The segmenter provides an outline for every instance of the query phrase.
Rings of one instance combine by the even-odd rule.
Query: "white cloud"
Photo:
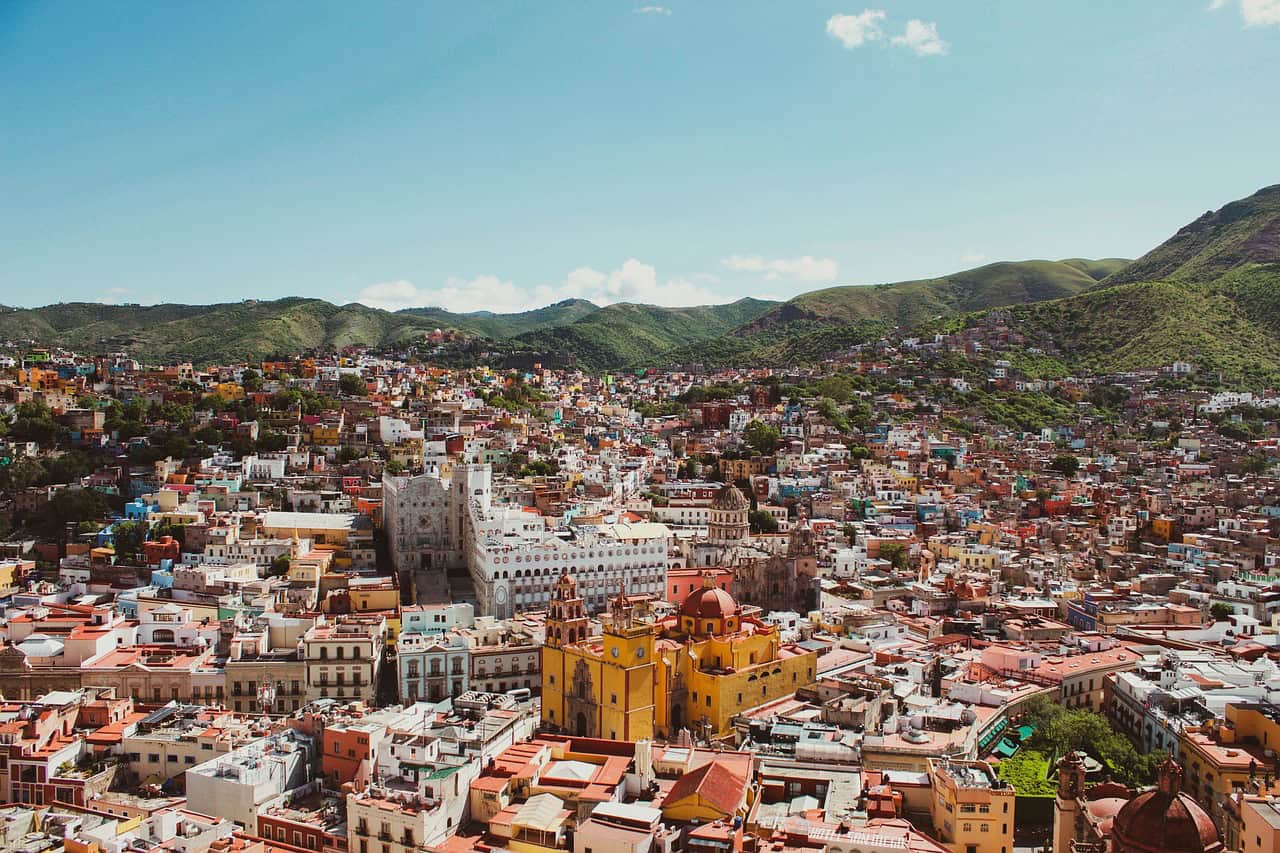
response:
[[[1241,17],[1247,27],[1280,26],[1280,0],[1234,0],[1238,4]],[[1231,0],[1212,0],[1209,7],[1212,12],[1223,8],[1230,4]]]
[[[692,279],[681,277],[661,281],[654,267],[633,258],[627,260],[619,267],[607,273],[588,267],[580,267],[570,272],[563,281],[555,285],[543,285],[534,290],[542,305],[568,298],[583,298],[600,305],[622,302],[632,302],[671,306],[684,306],[715,303],[725,301]]]
[[[722,266],[730,270],[763,274],[766,280],[785,280],[803,282],[827,282],[835,280],[839,273],[839,265],[835,260],[828,258],[816,258],[807,255],[795,258],[784,258],[770,259],[757,255],[733,255],[722,260]]]
[[[916,19],[912,19],[907,22],[903,35],[895,36],[891,39],[892,44],[906,48],[921,56],[941,55],[947,53],[950,45],[939,36],[936,23],[932,22],[926,22]]]
[[[961,262],[967,264],[979,264],[986,260],[987,256],[985,253],[974,249],[967,249],[960,257]]]
[[[829,18],[826,24],[827,33],[841,42],[846,49],[854,49],[869,41],[880,39],[883,34],[879,23],[886,17],[885,11],[878,9],[867,9],[856,15],[836,14]]]
[[[537,306],[530,304],[530,295],[512,282],[503,280],[494,275],[481,275],[471,279],[452,277],[436,288],[420,288],[405,279],[378,283],[365,288],[360,293],[357,301],[370,307],[392,310],[414,307],[438,307],[457,312],[465,312],[481,310],[518,311]]]
[[[130,292],[128,288],[122,287],[113,287],[108,290],[106,295],[98,299],[98,304],[111,305],[119,304],[122,297]]]
[[[633,9],[633,13],[638,14],[650,14],[668,16],[672,14],[671,8],[657,5],[646,5]]]
[[[505,313],[529,310],[571,298],[586,299],[600,306],[619,302],[634,302],[670,306],[720,303],[726,301],[696,282],[703,277],[660,279],[654,267],[633,258],[612,271],[602,272],[586,266],[571,270],[559,283],[523,287],[493,275],[480,275],[470,279],[449,277],[440,287],[424,288],[405,280],[387,281],[364,287],[356,300],[367,306],[391,311],[413,307],[439,307],[449,311],[462,313],[483,310]]]

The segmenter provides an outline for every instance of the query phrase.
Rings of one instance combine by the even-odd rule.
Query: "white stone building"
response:
[[[492,493],[492,471],[489,465],[460,465],[452,468],[447,478],[431,473],[408,477],[383,474],[383,518],[392,563],[399,572],[439,571],[464,565],[465,559],[465,517],[469,503],[474,502],[483,513],[488,511]]]
[[[665,525],[654,523],[623,523],[576,526],[554,530],[548,529],[540,516],[512,506],[501,506],[486,514],[472,513],[471,542],[468,562],[480,613],[506,619],[521,611],[544,608],[549,602],[555,581],[566,571],[574,577],[589,610],[603,610],[609,597],[625,586],[628,594],[661,596],[665,587],[671,535]]]
[[[259,810],[271,801],[288,792],[310,784],[314,750],[313,739],[295,730],[288,729],[260,740],[187,770],[185,776],[188,808],[201,813],[226,817],[243,829],[256,832]]]
[[[443,634],[401,633],[397,642],[396,657],[399,696],[404,703],[412,703],[419,700],[438,701],[447,696],[455,698],[470,689],[470,641],[465,635],[453,632]]]

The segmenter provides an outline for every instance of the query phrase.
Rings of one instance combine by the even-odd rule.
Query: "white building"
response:
[[[393,565],[400,572],[431,570],[439,571],[463,565],[465,560],[465,515],[469,502],[477,503],[481,512],[488,512],[492,491],[492,471],[489,465],[460,465],[453,468],[447,478],[431,473],[408,477],[383,474],[383,504],[384,524]]]
[[[412,703],[422,699],[438,701],[447,696],[455,698],[470,689],[470,643],[467,637],[458,633],[451,632],[442,634],[401,633],[397,642],[396,659],[399,696],[404,703]]]
[[[200,645],[207,646],[217,646],[221,627],[219,621],[209,620],[199,621],[195,620],[191,609],[168,603],[139,613],[138,642],[145,645],[156,644],[173,644],[185,647]]]
[[[523,610],[544,608],[549,602],[556,579],[566,572],[574,577],[589,610],[603,610],[609,597],[624,587],[629,594],[661,596],[665,589],[671,535],[665,525],[654,523],[624,523],[578,526],[557,530],[548,530],[541,517],[514,506],[501,506],[486,514],[474,513],[469,531],[472,538],[468,564],[481,613],[505,619]]]
[[[467,602],[453,602],[446,604],[406,605],[401,608],[401,633],[440,633],[474,627],[475,621],[473,605]]]
[[[284,794],[310,783],[314,749],[313,740],[291,728],[260,740],[187,770],[185,776],[188,808],[204,814],[219,815],[230,819],[243,829],[256,832],[260,808]]]

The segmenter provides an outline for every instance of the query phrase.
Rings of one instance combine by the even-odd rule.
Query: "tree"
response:
[[[160,539],[165,536],[169,536],[177,542],[180,548],[185,547],[185,525],[168,521],[165,521],[158,524],[153,531],[153,535],[155,539]]]
[[[902,571],[908,567],[909,556],[907,548],[904,544],[897,542],[891,542],[880,545],[879,554],[881,558],[889,561],[895,570]]]
[[[1263,453],[1253,453],[1246,457],[1241,462],[1241,469],[1244,473],[1257,474],[1265,473],[1270,466],[1271,462],[1270,457]]]
[[[398,476],[404,473],[405,467],[403,463],[396,459],[389,459],[384,466],[384,472],[392,476]]]
[[[1076,456],[1069,454],[1060,454],[1055,456],[1050,465],[1052,469],[1062,474],[1068,478],[1072,478],[1076,473],[1080,466],[1079,460]]]
[[[776,533],[778,529],[778,523],[775,517],[770,513],[766,511],[757,509],[749,512],[748,517],[751,532],[756,534],[765,533]]]
[[[545,477],[555,475],[558,471],[558,464],[554,459],[544,458],[540,458],[528,462],[522,466],[516,471],[515,476],[520,477],[532,476],[537,477]]]
[[[360,375],[351,373],[344,373],[339,376],[338,386],[341,393],[348,396],[366,396],[368,389],[366,382]]]
[[[817,413],[830,423],[840,432],[846,433],[851,431],[851,426],[848,420],[840,410],[836,402],[828,397],[821,397],[818,402],[816,408]]]
[[[110,513],[110,508],[104,495],[96,490],[75,488],[58,492],[36,516],[31,525],[38,533],[51,540],[64,540],[66,525],[98,520],[106,517]]]
[[[824,378],[817,383],[816,390],[819,396],[829,398],[839,404],[847,403],[852,393],[852,384],[843,376],[835,375]]]
[[[16,407],[15,418],[9,426],[10,435],[16,440],[48,444],[56,437],[60,429],[47,406],[42,400],[35,400],[21,403]]]
[[[1214,622],[1219,622],[1226,621],[1234,612],[1233,608],[1228,604],[1221,602],[1214,602],[1210,608],[1210,614]]]
[[[34,485],[50,482],[45,465],[38,459],[31,457],[24,456],[15,459],[10,465],[0,468],[0,486],[5,492],[12,493],[20,492]]]
[[[1024,718],[1037,728],[1025,747],[1045,754],[1061,756],[1071,751],[1083,750],[1096,757],[1108,767],[1119,782],[1132,787],[1148,784],[1154,777],[1156,768],[1163,757],[1163,753],[1138,754],[1131,741],[1113,728],[1109,720],[1101,715],[1086,709],[1068,709],[1056,704],[1047,696],[1038,696],[1024,705]]]
[[[186,427],[191,424],[194,414],[192,406],[184,403],[167,402],[159,404],[153,404],[149,411],[149,417],[153,420],[160,420],[175,426]]]
[[[271,409],[278,411],[288,411],[293,409],[303,402],[303,396],[302,392],[296,389],[281,390],[271,396]]]
[[[291,558],[287,555],[281,555],[272,559],[267,576],[270,577],[278,577],[287,575],[291,564]]]
[[[241,383],[246,392],[251,393],[261,391],[263,387],[263,381],[261,376],[257,371],[247,368],[242,372]]]
[[[138,556],[146,539],[148,529],[146,524],[133,521],[124,521],[114,524],[112,530],[112,540],[117,557],[129,560],[135,560]]]
[[[197,441],[203,444],[212,446],[221,444],[224,439],[223,431],[211,426],[207,426],[199,429],[193,433],[193,437]]]
[[[227,408],[229,402],[221,395],[216,393],[212,393],[199,400],[196,404],[196,408],[216,412],[220,412]]]
[[[286,435],[279,432],[270,431],[262,434],[257,441],[257,450],[266,452],[283,451],[288,445],[288,439]]]
[[[754,451],[762,455],[767,455],[774,452],[781,440],[781,435],[777,428],[758,419],[754,419],[745,426],[743,433],[743,438],[746,444]]]

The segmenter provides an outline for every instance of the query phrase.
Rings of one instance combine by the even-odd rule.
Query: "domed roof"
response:
[[[1133,798],[1116,814],[1113,821],[1112,848],[1115,853],[1217,853],[1224,850],[1218,831],[1211,818],[1191,796],[1179,790],[1183,769],[1170,758],[1161,765],[1159,786]]]
[[[730,484],[720,490],[715,497],[711,505],[711,509],[726,511],[744,511],[749,510],[749,502],[736,485]]]
[[[715,586],[708,586],[695,591],[686,598],[681,607],[681,615],[700,619],[726,619],[738,615],[738,605],[729,593]]]

